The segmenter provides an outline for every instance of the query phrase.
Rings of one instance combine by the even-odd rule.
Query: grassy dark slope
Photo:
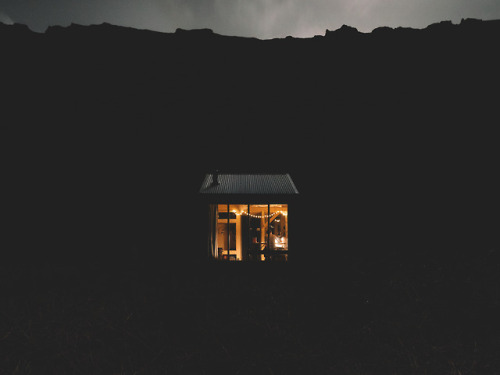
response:
[[[141,373],[213,373],[480,374],[499,373],[499,264],[498,104],[500,26],[497,21],[464,21],[459,25],[440,23],[421,30],[380,28],[367,35],[345,28],[312,39],[259,40],[218,36],[206,31],[165,34],[109,26],[54,28],[38,35],[20,26],[0,26],[2,83],[1,117],[5,143],[6,165],[3,171],[7,219],[1,254],[0,373]],[[205,212],[196,195],[204,174],[216,167],[223,171],[289,171],[301,194],[300,202],[290,210],[292,262],[286,265],[205,265]]]
[[[330,373],[353,374],[496,374],[499,370],[500,331],[497,319],[500,309],[498,269],[500,253],[493,251],[479,253],[472,259],[439,261],[431,257],[422,263],[388,262],[368,265],[355,259],[344,259],[342,264],[312,270],[296,265],[218,265],[184,268],[137,263],[72,267],[44,265],[28,269],[22,267],[2,268],[2,373],[169,374],[249,374]]]

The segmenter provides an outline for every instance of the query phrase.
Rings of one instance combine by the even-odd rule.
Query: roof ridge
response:
[[[223,174],[228,175],[289,175],[289,173],[285,172],[229,172],[219,171],[218,173],[219,175]],[[213,173],[207,173],[207,175],[212,175],[215,173],[211,172]]]

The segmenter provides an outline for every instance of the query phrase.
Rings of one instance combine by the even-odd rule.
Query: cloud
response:
[[[301,0],[150,0],[157,9],[157,14],[149,19],[155,23],[160,13],[164,20],[162,25],[158,24],[153,27],[157,29],[168,28],[161,31],[171,31],[178,27],[189,29],[208,27],[218,33],[226,35],[251,36],[261,38],[284,37],[289,35],[296,36],[312,36],[318,33],[324,33],[325,29],[332,26],[332,21],[338,21],[342,4],[342,0],[310,0],[306,2]]]
[[[13,20],[6,14],[4,12],[0,11],[0,23],[7,24],[5,25],[10,25],[14,24]]]
[[[344,24],[355,27],[360,31],[369,32],[379,26],[403,26],[420,28],[442,20],[451,20],[457,22],[462,18],[472,17],[486,19],[500,19],[500,1],[495,0],[397,0],[202,0],[56,0],[2,0],[2,11],[0,11],[0,22],[13,23],[7,13],[20,23],[24,23],[34,30],[43,31],[50,25],[67,25],[71,23],[92,24],[105,22],[120,25],[172,33],[177,28],[191,29],[210,28],[222,35],[251,36],[263,39],[288,36],[301,37],[311,37],[318,34],[324,34],[326,29],[335,30]]]

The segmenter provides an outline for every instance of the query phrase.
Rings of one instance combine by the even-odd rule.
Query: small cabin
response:
[[[293,204],[299,194],[289,174],[232,174],[215,172],[205,176],[199,192],[208,211],[208,255],[210,259],[225,261],[287,261],[289,256],[291,232],[290,225],[293,212]]]

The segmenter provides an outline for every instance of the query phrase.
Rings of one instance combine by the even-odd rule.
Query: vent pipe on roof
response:
[[[219,185],[219,171],[217,170],[213,173],[212,180],[212,185]]]

